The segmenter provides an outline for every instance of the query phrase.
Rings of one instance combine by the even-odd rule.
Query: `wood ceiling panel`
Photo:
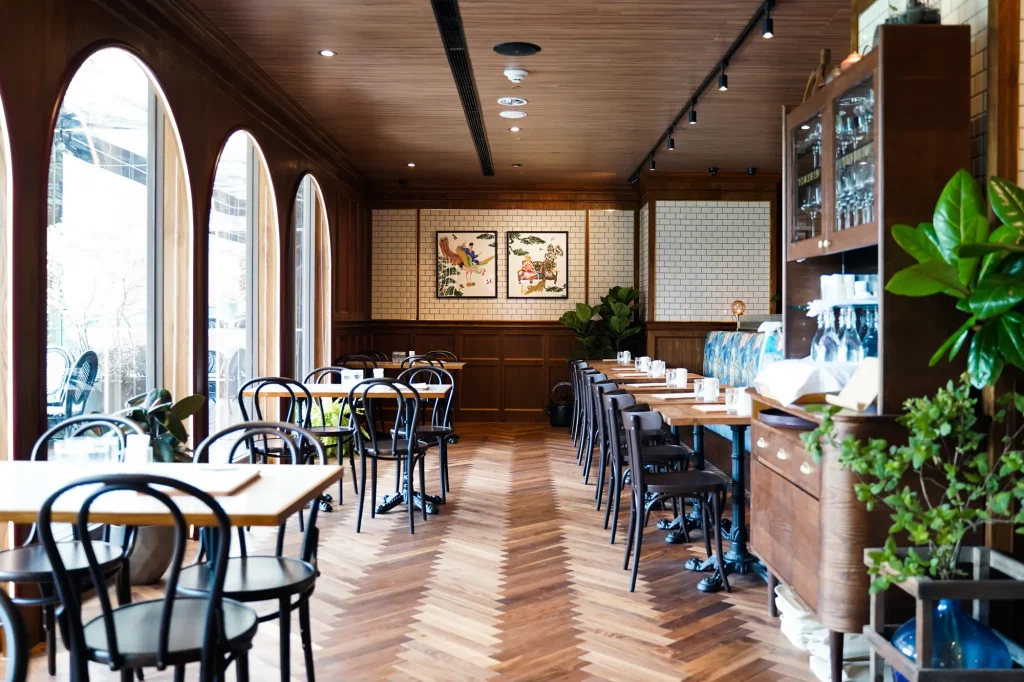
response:
[[[497,176],[483,178],[429,4],[423,0],[196,0],[199,7],[349,149],[356,165],[376,184],[389,184],[404,176],[414,185],[602,184],[624,182],[688,97],[744,27],[761,0],[693,0],[671,3],[655,0],[460,0],[460,8]],[[776,36],[772,41],[753,36],[729,64],[729,92],[711,91],[698,102],[698,124],[676,131],[677,151],[657,154],[658,171],[695,171],[713,165],[729,172],[751,167],[780,170],[781,105],[799,103],[807,76],[824,46],[840,57],[849,43],[849,0],[780,0],[774,14]],[[506,130],[514,123],[498,117],[497,97],[514,94],[529,99],[519,135]],[[519,60],[493,53],[494,43],[522,39],[542,45],[542,53]],[[531,74],[518,90],[501,73],[508,66],[526,67]],[[317,50],[327,47],[338,52],[334,58],[319,58]]]

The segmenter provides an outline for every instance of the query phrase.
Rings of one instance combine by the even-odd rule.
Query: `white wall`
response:
[[[372,272],[372,319],[416,320],[416,281],[412,274],[416,272],[416,256],[417,218],[415,209],[396,209],[392,210],[374,210],[372,216],[372,249],[374,266]]]
[[[656,260],[655,267],[656,284],[655,318],[658,322],[725,320],[733,319],[729,307],[735,299],[743,300],[748,314],[769,314],[770,280],[770,202],[657,201],[656,206],[655,239]]]
[[[645,204],[640,208],[639,225],[639,247],[640,251],[639,258],[639,281],[641,317],[644,321],[648,321],[648,306],[650,266],[649,261],[649,204]]]
[[[600,297],[606,295],[609,289],[615,286],[633,286],[634,240],[633,228],[634,224],[634,211],[598,210],[589,212],[589,301],[592,305],[600,301]]]

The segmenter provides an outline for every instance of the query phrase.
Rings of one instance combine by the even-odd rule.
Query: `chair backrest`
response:
[[[604,403],[604,422],[609,443],[609,450],[612,454],[612,460],[617,467],[622,448],[624,444],[620,437],[620,425],[622,425],[622,410],[636,405],[636,398],[632,395],[625,392],[619,393],[609,393],[602,396]]]
[[[609,394],[625,394],[624,390],[619,388],[618,385],[611,381],[604,381],[592,384],[592,404],[593,412],[598,425],[598,433],[602,443],[608,438],[609,429],[605,411],[603,408],[603,397]]]
[[[362,369],[365,375],[370,370],[377,367],[377,360],[366,355],[358,354],[350,354],[337,357],[332,364],[333,366],[351,369]]]
[[[218,664],[217,655],[222,649],[222,603],[225,572],[230,546],[230,522],[225,512],[213,497],[195,487],[173,478],[144,474],[108,474],[84,478],[65,485],[49,496],[40,510],[38,520],[40,536],[53,570],[54,582],[63,605],[62,627],[69,644],[72,679],[88,679],[88,657],[81,615],[81,589],[66,568],[51,529],[53,507],[57,500],[70,491],[87,486],[96,488],[86,493],[77,517],[76,526],[82,542],[95,594],[99,603],[111,668],[117,670],[123,666],[124,660],[118,645],[118,638],[105,575],[101,570],[88,526],[90,510],[97,500],[112,492],[129,491],[155,499],[167,509],[175,525],[174,548],[170,571],[166,579],[164,597],[158,620],[149,626],[157,628],[157,667],[167,666],[171,621],[188,530],[188,524],[178,505],[166,489],[170,489],[198,500],[210,511],[217,525],[211,529],[221,550],[216,555],[210,592],[204,597],[209,602],[202,628],[202,656],[200,679],[210,679]]]
[[[288,453],[288,460],[294,465],[306,464],[311,454],[320,466],[326,463],[325,451],[318,437],[301,427],[291,423],[267,421],[251,421],[229,426],[207,437],[196,448],[193,461],[199,463],[208,462],[210,450],[220,441],[235,440],[229,444],[228,461],[234,461],[237,450],[244,445],[250,448],[256,439],[279,438]],[[318,499],[314,499],[310,506],[310,516],[305,528],[300,554],[302,560],[312,562],[318,542],[318,531],[316,525]],[[283,556],[284,543],[287,521],[279,527],[276,548],[276,556]],[[238,528],[238,536],[241,556],[247,556],[244,529]],[[250,461],[255,461],[255,453],[250,452]]]
[[[440,359],[426,355],[406,356],[401,363],[401,369],[405,369],[417,365],[424,365],[440,367],[444,367],[444,362]]]
[[[384,353],[380,351],[372,350],[363,351],[358,354],[364,356],[368,357],[378,362],[384,362],[388,361],[389,357]]]
[[[46,382],[47,402],[53,404],[61,401],[72,365],[72,358],[64,349],[57,347],[48,347],[46,351]]]
[[[703,372],[704,376],[718,378],[723,385],[738,386],[751,386],[763,363],[766,334],[741,331],[712,331],[707,334],[704,347],[704,355]]]
[[[0,623],[4,637],[6,650],[7,666],[5,682],[26,682],[29,657],[29,645],[24,623],[18,610],[6,593],[0,588]]]
[[[342,384],[344,377],[343,372],[348,371],[349,368],[330,366],[316,368],[309,372],[303,380],[303,384],[309,385],[314,384]],[[327,426],[326,422],[323,402],[324,398],[318,396],[314,398],[320,416],[321,424],[312,424],[312,415],[310,423],[314,426]],[[344,411],[344,407],[347,403],[347,397],[337,398],[342,401],[342,414]]]
[[[65,391],[65,417],[73,417],[83,414],[98,373],[98,355],[92,351],[85,351],[77,360],[68,375]]]
[[[638,509],[643,509],[644,503],[642,492],[644,488],[645,473],[642,456],[642,432],[661,429],[664,421],[659,413],[653,410],[641,411],[628,409],[621,413],[626,427],[627,449],[634,495]]]
[[[228,397],[237,393],[241,385],[249,379],[249,371],[248,354],[244,347],[235,350],[228,362],[225,373],[226,387]]]
[[[265,417],[260,400],[274,399],[261,394],[276,387],[284,391],[287,395],[279,398],[286,401],[284,413],[280,420],[305,428],[309,428],[313,401],[307,386],[293,379],[282,377],[257,377],[243,384],[237,393],[237,399],[244,421],[263,421]],[[252,415],[246,403],[249,398],[244,398],[243,394],[254,385],[254,394],[251,399]]]
[[[455,389],[455,384],[453,375],[445,369],[432,366],[414,366],[401,372],[397,381],[411,385],[419,383],[430,385],[447,385],[451,386],[445,397],[433,399],[431,415],[431,426],[452,427],[452,408]]]
[[[431,351],[424,354],[425,356],[435,358],[440,360],[443,362],[457,362],[458,358],[455,354],[449,351],[441,350]]]
[[[418,422],[421,399],[419,392],[410,385],[388,378],[371,378],[356,384],[350,391],[348,396],[351,418],[357,448],[362,452],[367,440],[374,450],[379,452],[380,438],[389,431],[387,429],[379,435],[373,425],[379,420],[383,423],[385,415],[385,404],[395,399],[395,410],[393,427],[390,431],[391,436],[392,452],[397,452],[397,440],[406,440],[411,443],[415,437],[415,427]]]

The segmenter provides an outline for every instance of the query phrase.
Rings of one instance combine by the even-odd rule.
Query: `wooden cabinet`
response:
[[[786,358],[807,358],[817,326],[815,317],[807,317],[807,303],[822,298],[822,276],[837,274],[866,278],[874,290],[877,315],[877,354],[881,362],[879,412],[898,413],[907,397],[922,395],[962,370],[951,364],[928,367],[929,356],[964,320],[944,297],[909,298],[889,294],[883,287],[894,272],[915,262],[892,238],[893,225],[931,222],[936,200],[954,172],[971,166],[970,73],[970,29],[966,26],[913,26],[883,25],[878,47],[784,116],[784,166],[783,219],[784,229],[783,306]]]

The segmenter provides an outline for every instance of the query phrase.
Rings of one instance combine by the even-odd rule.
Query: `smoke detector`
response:
[[[502,106],[511,107],[519,107],[524,106],[528,103],[526,99],[519,97],[501,97],[497,99],[497,103]]]
[[[527,70],[515,68],[508,68],[504,70],[504,74],[512,83],[517,84],[521,83],[529,75]]]

